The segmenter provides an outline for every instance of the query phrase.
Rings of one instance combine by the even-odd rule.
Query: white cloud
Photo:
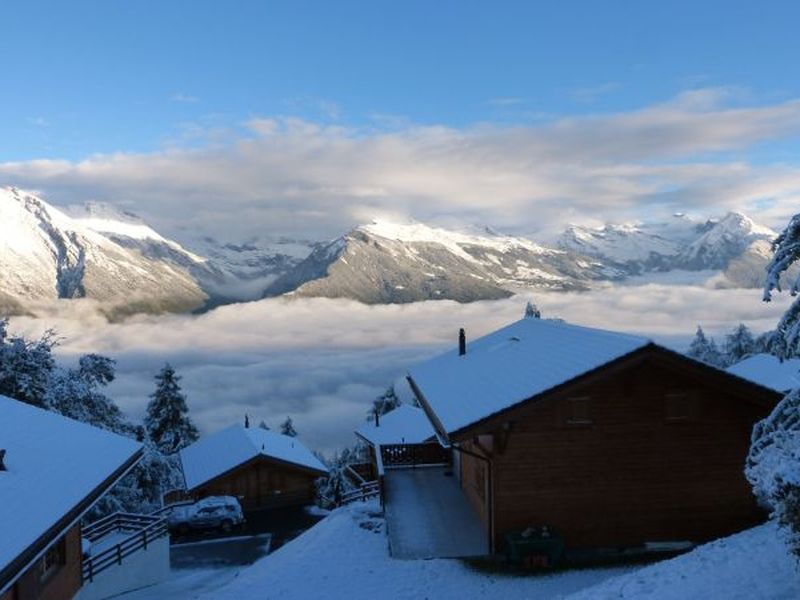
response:
[[[275,299],[218,308],[204,315],[139,316],[111,325],[97,315],[93,302],[79,301],[55,306],[47,316],[37,319],[21,317],[12,320],[12,330],[35,334],[54,326],[65,340],[60,351],[67,361],[92,350],[118,359],[118,380],[110,390],[121,406],[133,416],[142,414],[153,386],[152,377],[165,361],[171,361],[184,377],[182,384],[188,396],[192,413],[206,433],[249,416],[256,421],[263,419],[273,426],[290,414],[310,445],[328,450],[353,441],[352,430],[363,420],[370,401],[412,364],[455,345],[459,327],[465,327],[470,340],[521,317],[527,298],[524,294],[508,300],[466,304],[444,301],[404,305],[368,306],[349,301],[322,299],[283,300]],[[546,316],[557,316],[575,323],[647,335],[681,349],[686,346],[698,323],[715,335],[742,321],[760,332],[772,328],[790,299],[785,293],[768,305],[760,301],[760,290],[720,290],[697,286],[675,286],[652,284],[635,287],[617,287],[585,293],[536,293],[534,299]]]
[[[45,160],[0,164],[0,182],[44,190],[52,202],[66,204],[95,199],[118,203],[141,214],[166,234],[184,238],[198,233],[236,240],[259,234],[292,234],[321,238],[334,237],[371,213],[399,213],[434,222],[455,221],[480,222],[518,233],[557,227],[566,221],[635,219],[690,209],[706,214],[735,209],[757,212],[769,200],[768,225],[779,226],[800,197],[800,165],[753,164],[751,150],[759,144],[800,134],[800,100],[764,106],[728,106],[738,96],[726,88],[690,91],[667,102],[624,113],[561,119],[528,126],[478,125],[462,129],[394,123],[389,129],[376,129],[378,121],[366,129],[319,124],[295,118],[252,118],[242,130],[231,129],[225,137],[216,126],[206,145],[197,147],[197,131],[192,131],[192,149],[176,147],[149,154],[121,154],[93,156],[81,161]]]

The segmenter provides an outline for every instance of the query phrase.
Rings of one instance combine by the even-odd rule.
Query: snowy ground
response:
[[[604,600],[618,599],[683,600],[786,600],[800,598],[800,573],[778,537],[774,525],[768,524],[700,547],[688,554],[649,566],[569,571],[548,575],[517,576],[476,571],[459,560],[398,560],[389,557],[383,521],[374,502],[339,509],[295,540],[249,567],[175,572],[172,580],[150,588],[122,596],[123,600],[168,600],[174,598],[249,600],[275,599],[296,600],[321,597],[346,600],[409,599],[463,600],[469,598]]]
[[[458,560],[398,560],[389,557],[383,519],[379,516],[377,503],[355,504],[336,511],[316,526],[271,555],[242,571],[227,585],[199,595],[185,594],[187,598],[246,600],[255,599],[271,599],[294,600],[323,597],[332,599],[373,600],[382,598],[423,600],[427,598],[442,600],[473,598],[560,598],[615,576],[631,571],[632,567],[576,571],[553,575],[520,577],[484,573],[473,570]]]
[[[700,599],[708,600],[787,600],[800,598],[800,573],[795,562],[777,536],[777,530],[773,523],[769,523],[702,546],[690,553],[640,569],[632,573],[610,579],[598,585],[571,596],[571,600],[643,599],[674,600]]]

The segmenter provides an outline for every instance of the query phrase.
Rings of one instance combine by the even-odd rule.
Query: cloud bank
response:
[[[141,214],[163,232],[183,240],[201,234],[235,240],[264,234],[332,238],[357,223],[387,213],[448,225],[467,222],[489,224],[516,234],[557,228],[567,222],[590,223],[658,216],[677,211],[695,211],[704,215],[736,209],[748,212],[776,227],[782,227],[800,199],[800,165],[754,159],[765,145],[797,139],[800,129],[800,99],[759,106],[743,106],[735,90],[707,89],[684,93],[664,103],[627,112],[508,126],[479,124],[461,129],[404,123],[387,129],[380,120],[359,128],[317,124],[288,117],[249,119],[239,127],[209,131],[201,144],[188,148],[177,145],[155,153],[100,155],[76,162],[52,159],[0,164],[0,182],[41,191],[53,202],[64,204],[94,200],[108,201]]]
[[[528,296],[522,295],[506,300],[463,304],[443,300],[407,305],[368,306],[345,300],[315,299],[271,299],[245,304],[221,307],[202,315],[142,316],[111,325],[96,313],[91,302],[60,303],[47,318],[13,318],[12,329],[34,335],[54,326],[64,340],[59,351],[67,362],[88,351],[101,352],[118,359],[118,379],[109,392],[126,412],[140,417],[154,386],[152,377],[167,360],[184,376],[182,384],[188,396],[191,412],[205,434],[243,419],[246,412],[255,423],[262,419],[274,427],[287,416],[292,416],[303,439],[313,447],[329,451],[354,441],[352,431],[364,420],[370,402],[394,380],[401,379],[410,365],[454,346],[459,327],[465,327],[471,340],[521,317]],[[647,335],[678,349],[684,349],[698,324],[717,334],[742,321],[759,332],[772,328],[789,303],[785,293],[769,304],[761,303],[759,290],[717,290],[704,287],[649,284],[635,287],[616,287],[584,293],[537,293],[534,298],[546,317],[556,316],[575,323]]]

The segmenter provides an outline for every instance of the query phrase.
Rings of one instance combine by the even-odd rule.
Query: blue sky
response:
[[[589,224],[662,217],[678,210],[706,217],[738,209],[779,228],[800,204],[800,34],[800,2],[347,2],[74,1],[70,2],[8,2],[1,4],[0,183],[35,190],[57,205],[101,200],[138,213],[163,232],[183,240],[199,233],[231,240],[288,234],[314,238],[333,237],[357,223],[376,217],[409,218],[442,225],[487,224],[512,233],[531,234],[573,223]]]
[[[800,54],[800,4],[793,2],[302,2],[76,2],[7,2],[0,9],[4,37],[0,50],[5,92],[0,97],[0,161],[10,161],[49,157],[77,159],[93,154],[126,151],[144,152],[175,143],[191,145],[196,128],[230,127],[257,115],[295,115],[318,122],[388,128],[405,122],[462,127],[477,123],[530,123],[564,116],[624,111],[662,101],[686,89],[722,86],[740,88],[742,102],[762,104],[800,96],[796,65]]]

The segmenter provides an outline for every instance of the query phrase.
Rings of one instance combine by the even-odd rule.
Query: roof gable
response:
[[[322,473],[328,473],[327,468],[298,439],[260,428],[246,428],[239,423],[200,439],[180,452],[180,456],[187,489],[191,490],[255,458],[261,457],[270,458]]]
[[[468,344],[466,354],[460,357],[456,349],[414,366],[408,371],[413,383],[445,431],[451,433],[477,422],[652,344],[648,338],[572,325],[545,319],[525,318]]]
[[[359,436],[374,446],[380,445],[408,443],[412,444],[421,443],[435,436],[435,431],[428,418],[422,409],[407,405],[402,405],[380,417],[378,427],[374,422],[364,423],[354,432]]]
[[[5,459],[6,470],[0,473],[0,571],[41,540],[42,536],[49,532],[101,488],[112,485],[111,477],[127,464],[134,465],[141,451],[141,445],[133,440],[0,395],[0,448],[8,450]],[[93,503],[88,503],[83,512],[89,509]]]

